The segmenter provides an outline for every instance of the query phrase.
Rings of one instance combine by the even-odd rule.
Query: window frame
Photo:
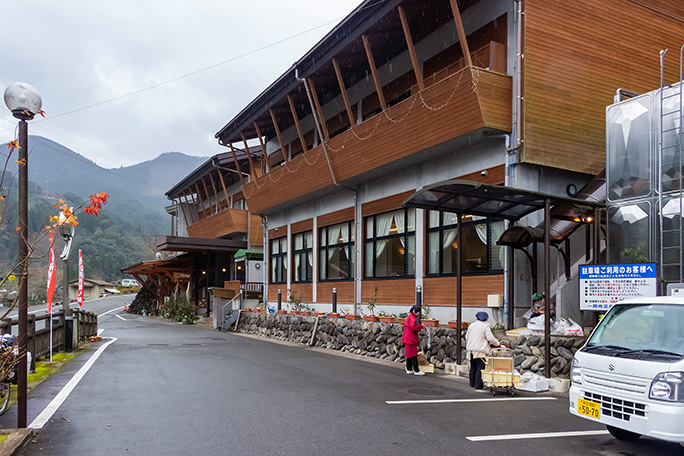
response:
[[[426,210],[425,223],[425,277],[450,277],[458,275],[456,271],[450,272],[444,272],[444,233],[449,230],[458,229],[458,223],[444,224],[444,213],[456,214],[450,211],[446,211]],[[462,275],[499,275],[503,273],[505,265],[502,262],[500,270],[492,267],[493,248],[495,241],[492,234],[492,225],[495,223],[503,223],[505,219],[501,219],[490,217],[486,217],[482,219],[472,220],[462,223],[463,229],[480,225],[485,224],[487,236],[486,249],[487,266],[486,270],[478,271],[465,271],[465,255],[461,259],[462,262],[461,267]],[[430,250],[431,236],[434,233],[438,233],[439,251],[438,272],[430,272],[431,256],[431,248]],[[430,227],[430,213],[439,213],[439,226],[435,227]]]
[[[355,249],[355,226],[353,220],[342,222],[320,227],[318,231],[318,254],[317,258],[318,264],[318,282],[333,282],[350,281],[354,280],[355,258],[354,259]],[[325,251],[325,257],[329,260],[327,252],[331,249],[338,249],[347,247],[349,252],[348,267],[348,278],[331,279],[322,277],[322,273],[329,271],[329,261],[326,261],[326,267],[322,266],[321,257]],[[342,225],[347,225],[348,231],[348,241],[328,245],[327,238],[329,229]]]
[[[311,230],[304,231],[292,234],[292,277],[292,283],[313,283],[313,231]],[[308,268],[306,267],[309,253],[311,256],[311,272],[310,276],[307,276]],[[303,247],[299,249],[296,248],[296,244],[299,237],[301,237]],[[306,245],[307,233],[311,233],[311,246]],[[300,258],[299,263],[299,271],[297,269],[296,264],[298,256]],[[299,278],[297,277],[299,273]]]
[[[415,208],[402,208],[375,214],[364,217],[363,264],[363,278],[369,280],[400,279],[416,278],[416,254],[415,250],[416,244],[416,212]],[[405,251],[404,255],[403,274],[398,275],[380,276],[377,275],[377,243],[380,241],[390,241],[404,237],[404,245]],[[377,236],[377,217],[400,211],[404,211],[404,231],[401,233]],[[368,244],[372,244],[372,275],[368,270]],[[413,270],[410,274],[409,261],[410,242],[412,242],[413,248]],[[368,232],[368,223],[371,218],[373,221],[373,236],[369,237]],[[413,213],[413,229],[409,230],[410,213]]]
[[[287,264],[287,236],[280,237],[270,240],[269,257],[269,284],[287,284],[287,277],[288,271]],[[279,271],[282,276],[280,281],[276,280],[275,275],[278,275],[278,263],[280,267]],[[273,245],[277,242],[279,245],[278,253],[274,253]],[[273,270],[274,261],[276,265],[276,271]],[[283,251],[283,246],[286,249]]]

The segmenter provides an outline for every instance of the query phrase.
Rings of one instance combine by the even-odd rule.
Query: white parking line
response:
[[[497,435],[483,436],[477,436],[465,437],[469,440],[474,442],[487,441],[513,440],[546,438],[567,437],[575,437],[599,435],[605,435],[610,433],[606,430],[595,430],[591,431],[579,431],[557,432],[542,433],[520,434]]]
[[[108,346],[117,340],[117,338],[110,338],[111,340],[100,347],[71,379],[57,395],[39,415],[28,427],[37,430],[43,429],[42,428],[62,404],[99,357]]]
[[[126,319],[117,314],[115,314],[116,317],[124,321],[128,321]]]
[[[471,399],[446,399],[424,400],[414,400],[392,401],[384,401],[390,405],[417,404],[428,404],[451,403],[461,403],[484,402],[520,401],[535,401],[558,400],[554,397],[521,397],[517,398],[493,398]]]

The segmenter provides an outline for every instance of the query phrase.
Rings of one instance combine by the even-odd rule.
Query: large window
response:
[[[365,218],[365,277],[370,278],[401,277],[410,277],[415,275],[415,209],[409,208],[372,216]]]
[[[270,282],[275,284],[280,283],[286,283],[287,279],[287,237],[283,237],[277,239],[271,240],[270,249],[271,278]]]
[[[324,227],[319,230],[319,280],[324,281],[353,279],[353,253],[354,237],[353,222],[350,221],[335,225]]]
[[[497,246],[496,242],[504,231],[504,222],[500,220],[491,220],[484,217],[466,215],[462,217],[462,248],[462,273],[500,273],[503,269],[503,247]],[[444,275],[457,274],[457,214],[449,212],[428,211],[428,222],[427,251],[427,275]]]
[[[293,250],[294,272],[293,282],[297,283],[306,282],[311,282],[313,273],[313,234],[311,230],[293,235],[294,246]]]

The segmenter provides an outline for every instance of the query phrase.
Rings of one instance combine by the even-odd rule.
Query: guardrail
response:
[[[53,352],[65,349],[65,313],[62,309],[51,314],[35,315],[29,313],[27,323],[27,351],[32,354],[32,368],[34,368],[35,360],[50,353],[50,320],[52,316],[52,347]],[[97,335],[97,327],[98,317],[95,313],[77,309],[72,309],[74,324],[78,328],[74,328],[79,336],[79,341],[86,340]],[[0,334],[18,334],[18,318],[8,318],[0,320]]]

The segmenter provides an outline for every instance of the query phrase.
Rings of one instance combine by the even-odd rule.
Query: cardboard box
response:
[[[509,371],[494,371],[494,372],[483,370],[481,374],[483,382],[489,387],[493,386],[498,387],[514,386],[517,388],[521,387],[523,383],[520,379],[520,374],[516,372],[512,373]]]

